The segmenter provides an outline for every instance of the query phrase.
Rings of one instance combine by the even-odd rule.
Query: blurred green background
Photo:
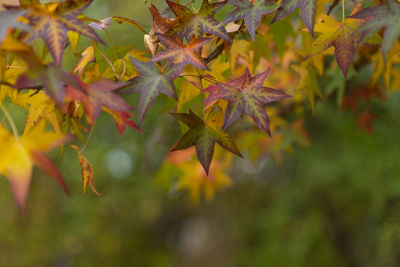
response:
[[[394,93],[385,101],[375,101],[372,106],[378,118],[374,123],[374,136],[357,129],[355,116],[350,111],[341,111],[333,101],[326,100],[317,107],[315,116],[306,116],[306,128],[311,135],[312,145],[306,148],[296,147],[291,154],[286,155],[282,166],[276,166],[271,158],[265,158],[259,168],[248,168],[247,161],[236,159],[237,168],[231,171],[235,186],[218,193],[213,203],[201,202],[197,205],[192,204],[185,193],[164,192],[154,184],[154,177],[171,144],[176,141],[170,127],[175,121],[166,114],[157,115],[160,109],[152,108],[142,126],[147,131],[143,135],[128,128],[120,138],[110,116],[102,115],[85,153],[94,167],[96,187],[104,195],[98,198],[89,190],[85,196],[81,192],[80,167],[75,153],[68,149],[63,157],[59,157],[59,151],[54,151],[53,155],[74,195],[68,198],[57,184],[35,169],[24,217],[19,214],[6,179],[0,179],[0,266],[247,266],[400,266],[400,172],[399,168],[400,94]],[[125,16],[150,26],[150,17],[142,1],[96,0],[86,14],[99,19],[112,15]],[[133,27],[115,25],[110,29],[117,44],[142,43],[142,34]],[[160,107],[163,100],[157,100],[156,106]]]

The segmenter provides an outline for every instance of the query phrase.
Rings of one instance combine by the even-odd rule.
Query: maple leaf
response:
[[[379,5],[365,8],[356,13],[350,16],[352,18],[365,19],[369,19],[366,23],[359,28],[358,31],[363,33],[363,40],[375,33],[379,30],[384,27],[385,29],[382,42],[382,55],[385,60],[388,53],[400,35],[400,25],[399,21],[400,15],[400,3],[393,0],[388,0]]]
[[[84,92],[72,86],[68,85],[66,89],[66,98],[70,100],[79,100],[82,102],[89,124],[92,124],[97,118],[99,114],[102,107],[106,107],[114,111],[126,111],[132,109],[115,91],[127,85],[124,83],[113,82],[106,79],[101,80],[87,85],[81,82],[81,86],[84,88]]]
[[[197,68],[209,70],[205,62],[197,51],[204,45],[212,39],[210,38],[200,38],[198,39],[194,37],[191,39],[187,45],[184,45],[177,35],[171,37],[166,35],[161,34],[157,34],[157,36],[162,43],[166,46],[166,50],[161,52],[157,54],[151,58],[150,62],[155,62],[166,59],[171,59],[171,63],[175,65],[184,65],[188,64],[192,65]]]
[[[225,131],[219,128],[213,121],[206,123],[194,113],[190,109],[189,114],[183,113],[170,113],[180,121],[189,126],[189,130],[185,133],[172,150],[173,151],[180,150],[195,146],[197,156],[207,175],[208,174],[211,161],[213,156],[215,143],[217,143],[225,149],[241,157],[242,156],[231,136]]]
[[[317,71],[315,67],[311,65],[306,63],[302,63],[301,65],[292,65],[292,67],[300,76],[300,81],[299,79],[297,90],[301,90],[306,92],[311,108],[313,116],[315,113],[315,99],[317,95],[320,98],[324,97],[323,96],[318,83]]]
[[[278,9],[271,23],[271,24],[289,15],[294,12],[298,8],[300,8],[300,14],[303,22],[313,37],[314,35],[314,24],[317,2],[317,0],[282,0],[281,6]]]
[[[221,23],[223,25],[236,21],[243,19],[245,23],[247,30],[251,36],[252,40],[255,40],[255,33],[261,21],[263,15],[269,14],[273,12],[278,9],[279,5],[273,1],[259,0],[252,1],[244,0],[232,0],[227,3],[236,7],[231,13],[230,12],[227,16]]]
[[[197,14],[195,14],[186,7],[168,0],[167,3],[172,11],[178,19],[178,24],[174,26],[174,31],[178,33],[180,37],[186,38],[186,40],[190,40],[193,35],[197,38],[202,37],[204,33],[208,33],[231,42],[231,39],[225,29],[225,28],[219,25],[220,23],[213,17],[217,9],[224,5],[224,2],[210,4],[208,0],[203,0],[201,7]]]
[[[0,41],[1,43],[4,39],[7,33],[10,28],[16,29],[20,29],[24,31],[28,32],[32,29],[31,28],[25,24],[21,23],[16,20],[27,12],[26,11],[14,10],[7,10],[5,11],[0,13]]]
[[[152,27],[149,33],[144,36],[144,42],[146,47],[150,52],[153,57],[156,53],[158,48],[158,44],[156,41],[156,33],[167,34],[172,28],[174,26],[178,23],[178,18],[165,18],[161,16],[157,8],[152,4],[149,8],[149,10],[152,16]]]
[[[223,99],[227,100],[228,104],[225,112],[223,129],[225,129],[240,117],[242,113],[248,114],[254,121],[256,125],[270,135],[271,135],[269,125],[269,117],[263,106],[264,104],[280,100],[290,96],[282,91],[263,86],[264,81],[269,73],[270,67],[264,72],[252,77],[247,67],[245,73],[240,77],[234,80],[230,80],[226,83],[217,83],[208,87],[203,91],[210,93],[209,97],[205,101],[205,109],[211,106],[216,100]]]
[[[32,170],[34,164],[41,168],[45,172],[57,181],[69,195],[68,189],[61,175],[54,164],[46,157],[45,152],[65,142],[71,138],[58,133],[45,131],[45,122],[40,122],[34,129],[20,137],[12,136],[4,126],[0,126],[0,154],[0,173],[8,177],[10,181],[12,191],[19,207],[23,211],[30,183]]]
[[[84,110],[80,101],[78,100],[71,100],[73,101],[66,102],[64,106],[62,107],[61,112],[62,114],[61,129],[63,133],[67,133],[69,129],[73,135],[77,137],[80,141],[85,142],[85,138],[83,136],[81,132],[81,130],[88,131],[80,122],[84,114]]]
[[[57,113],[56,108],[54,101],[50,98],[45,93],[40,91],[38,92],[31,90],[26,93],[20,93],[14,96],[10,96],[11,102],[16,104],[29,111],[26,117],[25,127],[24,131],[27,132],[31,131],[40,120],[40,119],[45,118],[51,125],[56,132],[60,133],[61,131],[59,118]]]
[[[29,21],[29,25],[33,28],[33,32],[27,34],[25,38],[25,42],[30,42],[37,38],[42,38],[45,42],[57,65],[61,64],[67,32],[72,31],[77,32],[101,43],[104,43],[94,30],[77,17],[79,15],[91,4],[93,0],[83,0],[79,1],[71,0],[64,0],[66,1],[54,3],[54,2],[43,4],[38,1],[33,1],[29,4],[21,5],[21,10],[29,10],[25,16]]]
[[[90,185],[91,189],[97,196],[101,196],[101,195],[97,190],[94,183],[94,174],[93,169],[89,161],[82,155],[82,151],[76,146],[74,145],[70,145],[70,147],[77,151],[78,157],[81,167],[81,174],[83,182],[83,192],[85,195],[87,187]]]
[[[214,199],[216,191],[221,189],[232,185],[232,181],[226,173],[227,166],[225,166],[219,161],[214,161],[210,168],[210,172],[208,176],[205,176],[202,170],[202,166],[196,162],[188,162],[182,163],[179,167],[179,169],[182,173],[176,185],[178,190],[189,190],[190,199],[196,204],[200,199],[202,191],[206,200],[210,201]]]
[[[140,61],[130,57],[130,59],[133,64],[140,73],[140,75],[135,77],[131,80],[133,85],[122,92],[125,93],[140,92],[141,94],[139,102],[138,111],[138,126],[141,123],[146,113],[158,95],[162,93],[173,98],[177,99],[176,89],[174,85],[173,80],[175,78],[181,73],[182,69],[182,65],[177,65],[173,66],[169,65],[162,73],[159,69],[153,62],[146,62]]]
[[[312,56],[320,53],[333,46],[335,47],[336,60],[345,77],[347,78],[347,73],[355,54],[355,50],[360,43],[361,37],[361,33],[356,33],[356,30],[366,21],[359,19],[346,18],[343,22],[338,22],[326,15],[322,15],[323,22],[315,25],[315,31],[323,33],[312,43],[311,52],[305,59],[307,59]]]
[[[372,86],[368,84],[361,87],[357,88],[345,97],[342,105],[342,109],[348,109],[352,111],[356,115],[357,121],[357,128],[360,130],[365,129],[369,134],[373,135],[373,123],[378,117],[373,113],[371,101],[374,100],[386,100],[384,95],[379,87],[380,86]]]
[[[217,147],[216,146],[214,157],[210,167],[209,173],[207,176],[201,164],[193,157],[196,152],[194,147],[188,149],[170,152],[155,177],[155,183],[165,189],[170,191],[171,187],[178,190],[184,190],[188,191],[190,198],[194,203],[198,203],[202,195],[204,196],[206,201],[212,201],[217,191],[232,185],[232,181],[226,172],[228,171],[232,161],[232,155]]]
[[[376,84],[379,79],[383,76],[387,91],[392,91],[396,86],[396,82],[397,84],[397,88],[399,88],[397,81],[399,80],[398,70],[396,67],[396,65],[400,64],[400,41],[396,41],[392,49],[390,49],[387,55],[387,60],[384,59],[378,51],[376,54],[371,55],[371,61],[375,66],[374,72],[371,79],[371,84]],[[392,81],[392,75],[394,79],[392,83]]]
[[[156,33],[167,34],[171,29],[173,27],[177,24],[179,19],[177,18],[168,18],[162,17],[157,8],[152,4],[149,8],[150,12],[152,16],[152,28],[149,34],[154,36]]]
[[[39,89],[44,88],[51,98],[55,101],[57,105],[61,106],[64,99],[65,93],[65,85],[67,84],[71,85],[80,90],[83,91],[83,88],[81,87],[80,80],[75,76],[64,71],[58,65],[50,64],[45,66],[39,65],[34,68],[30,68],[29,73],[24,73],[18,77],[15,87],[20,90],[27,89]]]
[[[105,107],[101,108],[108,113],[113,117],[118,130],[120,135],[125,131],[126,127],[126,126],[130,126],[132,128],[141,132],[143,132],[142,131],[134,121],[133,121],[129,119],[133,116],[128,112],[124,111],[114,111],[109,109]]]
[[[373,99],[385,100],[385,97],[381,90],[378,86],[365,85],[361,87],[356,89],[346,96],[345,97],[341,107],[344,109],[349,109],[356,113],[359,111],[359,106],[363,106],[364,105],[368,108],[372,107],[371,106],[371,103]],[[360,105],[361,102],[363,105]]]
[[[74,70],[78,75],[81,78],[85,69],[88,64],[95,61],[95,57],[94,52],[95,50],[93,46],[90,46],[84,50],[81,55],[82,55],[81,58],[75,67]]]

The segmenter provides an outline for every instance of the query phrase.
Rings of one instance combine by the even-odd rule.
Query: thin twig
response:
[[[327,13],[328,17],[332,11],[334,8],[334,7],[338,5],[339,1],[340,0],[335,0],[329,8]]]
[[[93,46],[96,51],[106,60],[108,64],[111,68],[114,74],[118,81],[119,79],[120,81],[120,78],[118,74],[117,74],[113,64],[109,58],[98,48],[96,47],[95,42],[93,39]]]
[[[15,89],[21,90],[25,90],[30,89],[39,91],[39,90],[43,89],[43,85],[37,85],[35,86],[20,87]],[[13,85],[6,81],[0,81],[0,85],[4,85],[10,87],[15,88],[15,85]]]
[[[116,49],[111,37],[111,36],[108,31],[109,30],[105,29],[105,32],[111,44],[113,51],[115,60],[117,60],[118,59]]]
[[[199,75],[200,76],[195,75],[185,74],[186,75],[181,75],[177,77],[192,77],[199,78],[201,81],[201,79],[205,79],[211,83],[216,84],[214,83],[218,83],[219,82],[215,79],[207,76]]]
[[[81,153],[83,153],[83,152],[86,148],[92,136],[93,132],[96,122],[97,121],[94,121],[90,131],[89,136],[88,136],[84,145],[81,150]]]

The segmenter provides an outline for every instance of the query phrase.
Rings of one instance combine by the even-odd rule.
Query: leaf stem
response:
[[[96,51],[106,60],[108,64],[111,68],[114,74],[118,81],[121,77],[117,74],[113,64],[109,58],[98,48],[96,47],[95,42],[94,40],[93,42],[93,46]]]
[[[342,0],[342,23],[344,23],[345,19],[345,0]]]
[[[197,75],[183,74],[185,75],[180,75],[177,77],[192,77],[199,78],[199,80],[204,79],[214,84],[218,82],[217,80],[213,79],[212,79],[209,77],[201,75]]]
[[[83,152],[87,146],[92,136],[93,132],[96,122],[97,121],[94,121],[90,131],[89,136],[88,136],[84,145],[80,151],[81,151],[82,154]]]
[[[112,40],[111,36],[108,31],[109,30],[105,29],[105,32],[111,44],[113,50],[114,56],[114,58],[115,62],[118,58],[117,54],[116,49]]]
[[[5,116],[9,122],[14,136],[17,138],[19,138],[19,136],[17,128],[15,123],[12,117],[8,111],[4,106],[5,105],[1,104],[0,107]]]

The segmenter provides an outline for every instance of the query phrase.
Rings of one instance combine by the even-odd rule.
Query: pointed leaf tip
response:
[[[195,145],[196,154],[207,175],[209,171],[210,166],[213,156],[215,143],[217,143],[223,148],[237,155],[241,155],[236,146],[233,139],[228,133],[212,124],[208,124],[198,117],[194,112],[190,110],[189,114],[185,113],[170,113],[180,121],[189,126],[189,130],[184,134],[178,142],[171,150],[174,151],[188,148]]]
[[[269,130],[269,118],[267,113],[264,108],[264,104],[281,100],[289,96],[283,91],[263,86],[264,80],[266,79],[269,69],[263,73],[261,73],[252,77],[248,69],[246,69],[244,74],[240,77],[234,80],[230,80],[226,83],[220,83],[218,86],[220,90],[210,90],[208,98],[206,100],[206,104],[220,99],[224,99],[228,101],[228,104],[225,112],[224,119],[223,129],[225,129],[238,119],[244,112],[252,118],[256,125],[270,135]]]

